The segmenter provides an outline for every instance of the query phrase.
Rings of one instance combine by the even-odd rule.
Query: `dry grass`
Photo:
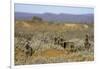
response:
[[[61,24],[53,23],[55,24],[50,24],[46,22],[42,23],[31,23],[33,22],[28,23],[26,20],[26,22],[24,21],[20,21],[22,22],[17,22],[15,26],[15,65],[19,65],[34,64],[38,64],[53,63],[70,62],[88,61],[93,61],[94,59],[94,44],[93,39],[91,36],[90,40],[91,46],[90,50],[84,49],[84,36],[87,32],[92,36],[93,36],[93,23],[92,25],[90,24],[71,24],[65,23]],[[65,49],[59,45],[55,45],[54,42],[53,38],[55,37],[58,36],[63,37],[65,41],[71,41],[75,43],[75,48],[71,49],[72,48],[67,48]],[[31,37],[31,46],[33,50],[33,53],[31,57],[26,57],[25,50],[24,52],[25,47],[24,46],[26,41],[28,37]],[[43,41],[44,40],[46,41]]]
[[[52,63],[56,63],[60,62],[58,63],[65,62],[73,62],[86,61],[93,61],[94,59],[94,58],[93,54],[88,54],[90,53],[86,54],[80,53],[79,52],[75,52],[71,53],[72,52],[69,53],[63,50],[49,49],[44,51],[43,51],[40,53],[33,54],[33,56],[31,57],[25,58],[25,54],[23,52],[19,51],[17,55],[16,53],[16,59],[17,57],[19,61],[17,61],[15,62],[16,66],[18,63],[18,65],[22,64],[20,65],[25,64],[39,64]]]

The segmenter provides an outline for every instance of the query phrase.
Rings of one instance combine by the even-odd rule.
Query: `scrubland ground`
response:
[[[38,64],[54,63],[71,62],[89,61],[93,61],[94,59],[94,29],[93,24],[73,23],[56,23],[40,22],[36,22],[20,21],[16,21],[15,24],[15,39],[14,47],[15,45],[14,53],[15,59],[14,57],[15,65]],[[58,45],[54,43],[54,38],[56,37],[60,37],[64,39],[64,41],[70,42],[74,42],[74,48],[70,48],[70,46],[68,46],[65,48],[64,48],[60,45]],[[33,50],[32,52],[32,56],[28,56],[28,58],[25,53],[25,44],[28,38],[31,38],[31,42],[30,46]],[[85,48],[84,44],[85,36],[88,32],[89,36],[89,40],[90,44],[91,44],[89,49]]]

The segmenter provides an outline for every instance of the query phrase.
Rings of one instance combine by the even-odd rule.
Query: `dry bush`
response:
[[[64,29],[65,30],[60,29],[62,30],[58,29],[59,28],[63,26],[62,24],[60,27],[60,23],[58,27],[53,24],[50,25],[52,25],[52,29],[52,30],[49,30],[50,28],[51,29],[50,26],[48,30],[48,26],[46,26],[46,30],[45,28],[41,30],[39,31],[40,28],[44,26],[41,26],[38,30],[38,31],[34,30],[36,31],[31,30],[33,31],[28,31],[16,29],[15,34],[15,45],[14,43],[15,47],[15,65],[33,64],[39,64],[50,63],[67,62],[84,61],[93,61],[94,59],[94,41],[90,40],[91,46],[89,50],[85,49],[84,46],[84,34],[87,32],[82,30],[81,31],[79,30],[80,31],[77,30],[73,31],[72,29],[72,31]],[[64,49],[61,45],[55,45],[54,42],[54,37],[62,37],[65,41],[70,42],[74,42],[74,46],[71,47],[70,45],[68,45],[70,46]],[[26,41],[30,38],[31,38],[30,40],[31,42],[30,47],[32,47],[33,51],[33,55],[30,57],[26,58],[25,51],[25,45]],[[57,29],[53,31],[52,32],[54,26],[55,27],[54,29]],[[44,24],[47,25],[48,25],[49,24]]]

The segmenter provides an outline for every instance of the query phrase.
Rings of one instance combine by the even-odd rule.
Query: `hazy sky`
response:
[[[15,4],[15,12],[21,12],[34,13],[56,13],[57,14],[61,13],[74,14],[89,14],[94,13],[94,9],[93,8],[89,8],[77,7],[69,7],[65,6],[67,7],[63,6],[54,6],[40,5],[35,5],[29,4],[31,5],[27,4]]]

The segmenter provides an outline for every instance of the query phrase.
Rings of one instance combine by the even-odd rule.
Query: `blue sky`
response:
[[[89,8],[83,7],[85,8],[81,7],[75,7],[61,6],[51,6],[43,5],[39,5],[25,4],[15,4],[15,12],[20,12],[33,13],[53,13],[58,14],[62,13],[73,14],[89,14],[94,13],[94,9],[93,8]]]

